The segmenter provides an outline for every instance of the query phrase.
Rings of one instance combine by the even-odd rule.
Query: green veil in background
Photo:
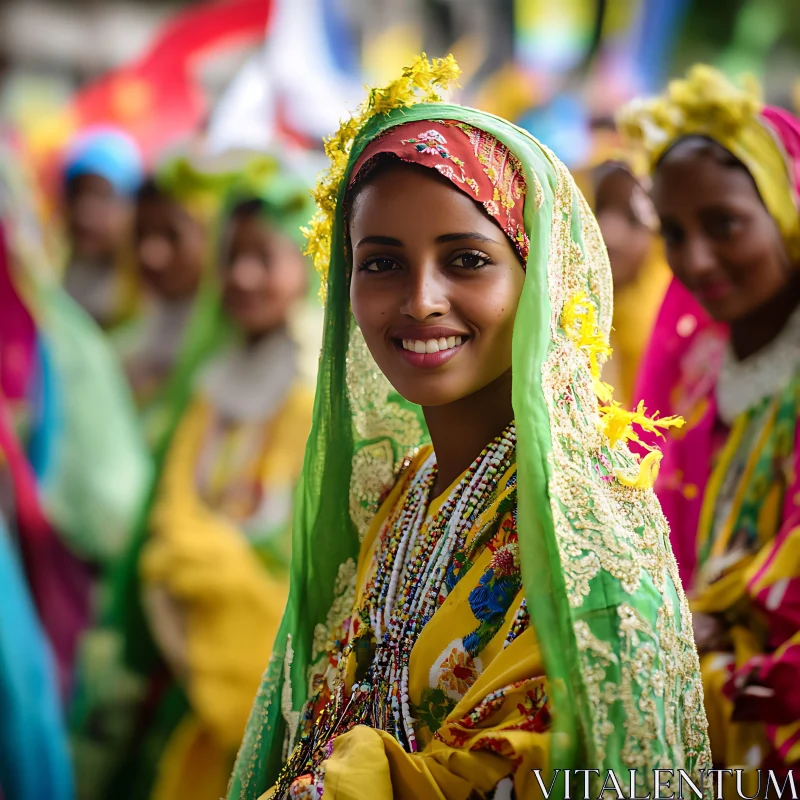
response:
[[[518,445],[518,532],[527,602],[548,675],[553,718],[550,767],[613,770],[627,779],[629,769],[637,769],[641,789],[652,781],[652,768],[683,768],[697,781],[700,768],[711,767],[700,677],[689,612],[668,540],[668,528],[651,487],[659,454],[651,453],[640,463],[627,447],[633,420],[651,428],[655,425],[640,413],[626,414],[616,404],[600,405],[607,388],[599,384],[599,357],[606,352],[612,311],[611,274],[598,226],[568,171],[555,156],[526,132],[495,116],[458,106],[414,102],[416,88],[431,88],[431,65],[423,58],[388,89],[371,91],[364,122],[349,122],[352,147],[342,146],[348,132],[328,142],[328,153],[346,167],[317,192],[318,203],[333,210],[324,334],[312,428],[295,505],[291,591],[282,627],[255,703],[228,793],[231,800],[254,800],[273,785],[287,751],[286,735],[308,696],[308,670],[327,641],[327,631],[351,612],[359,544],[404,455],[428,440],[422,412],[396,395],[370,356],[351,314],[342,202],[351,170],[366,145],[394,125],[419,120],[458,120],[488,132],[504,143],[523,165],[528,188],[524,225],[532,243],[513,338],[513,397]],[[553,797],[563,790],[563,781],[556,781]],[[311,233],[311,241],[323,231],[319,224]],[[434,71],[452,60],[433,63]]]

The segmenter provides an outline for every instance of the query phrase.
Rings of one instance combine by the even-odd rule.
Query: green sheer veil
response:
[[[524,216],[531,247],[513,338],[513,402],[517,429],[518,531],[526,596],[548,676],[553,717],[550,768],[613,770],[628,780],[628,769],[636,769],[642,789],[652,781],[653,768],[682,768],[699,781],[699,769],[710,766],[701,681],[688,608],[668,539],[667,525],[651,487],[659,456],[654,452],[639,462],[625,442],[635,438],[630,422],[655,427],[638,411],[629,415],[607,399],[607,388],[598,381],[599,361],[607,350],[612,308],[611,272],[597,224],[568,171],[549,150],[524,131],[493,115],[454,105],[397,101],[386,91],[373,91],[368,102],[372,112],[354,136],[334,199],[317,192],[318,203],[335,203],[326,286],[327,303],[313,424],[295,506],[291,592],[284,620],[250,719],[231,782],[230,800],[255,800],[273,784],[291,741],[308,689],[308,670],[325,647],[328,631],[350,613],[360,541],[403,456],[429,439],[421,411],[397,395],[377,368],[351,315],[342,203],[351,170],[367,144],[392,126],[412,121],[457,120],[486,131],[505,144],[523,165],[528,189]],[[563,781],[556,781],[553,797],[563,790]]]

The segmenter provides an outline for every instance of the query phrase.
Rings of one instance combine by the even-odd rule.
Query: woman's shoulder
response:
[[[404,497],[406,489],[425,463],[433,451],[432,445],[427,444],[405,454],[399,461],[394,471],[394,479],[386,488],[380,497],[376,520],[383,519],[394,506]]]
[[[428,444],[409,452],[401,458],[394,471],[393,478],[380,495],[377,510],[370,523],[362,542],[360,562],[364,563],[365,555],[371,553],[377,541],[377,535],[386,519],[397,506],[403,502],[407,491],[414,477],[422,467],[432,452],[432,446]]]

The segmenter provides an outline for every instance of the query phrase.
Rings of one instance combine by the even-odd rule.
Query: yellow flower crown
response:
[[[663,96],[631,102],[618,116],[619,130],[632,142],[645,148],[651,171],[668,148],[679,138],[691,135],[707,136],[720,144],[742,162],[752,175],[764,203],[778,225],[791,256],[800,259],[800,217],[792,170],[788,165],[786,155],[775,134],[761,114],[764,108],[758,83],[751,77],[745,77],[742,89],[734,85],[719,71],[708,66],[697,65],[688,72],[686,79],[671,81]]]
[[[224,192],[225,187],[231,180],[230,174],[216,175],[203,171],[186,156],[177,156],[162,164],[154,176],[155,183],[159,189],[185,208],[192,215],[204,221],[212,221],[219,208]]]
[[[318,207],[308,227],[303,229],[308,243],[306,253],[311,256],[321,279],[320,297],[324,304],[331,253],[331,238],[338,194],[346,169],[354,140],[367,122],[374,116],[387,113],[393,109],[429,102],[442,102],[442,93],[455,84],[461,72],[452,55],[430,61],[423,52],[410,66],[405,68],[400,77],[382,88],[372,88],[355,114],[341,124],[340,129],[323,144],[331,166],[321,174],[312,194]]]
[[[740,88],[731,83],[720,71],[705,65],[696,65],[690,69],[685,79],[671,81],[664,95],[653,98],[633,100],[617,117],[619,131],[629,139],[643,146],[652,167],[672,142],[684,135],[705,134],[727,147],[741,138],[746,131],[756,128],[764,130],[757,117],[763,106],[758,85],[752,78],[745,78],[746,86]]]

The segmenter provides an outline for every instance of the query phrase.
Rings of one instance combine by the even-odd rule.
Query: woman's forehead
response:
[[[657,206],[674,200],[695,207],[710,203],[739,202],[752,201],[761,203],[761,199],[752,177],[746,169],[721,163],[711,152],[696,146],[672,154],[660,164],[654,176],[653,198]]]

